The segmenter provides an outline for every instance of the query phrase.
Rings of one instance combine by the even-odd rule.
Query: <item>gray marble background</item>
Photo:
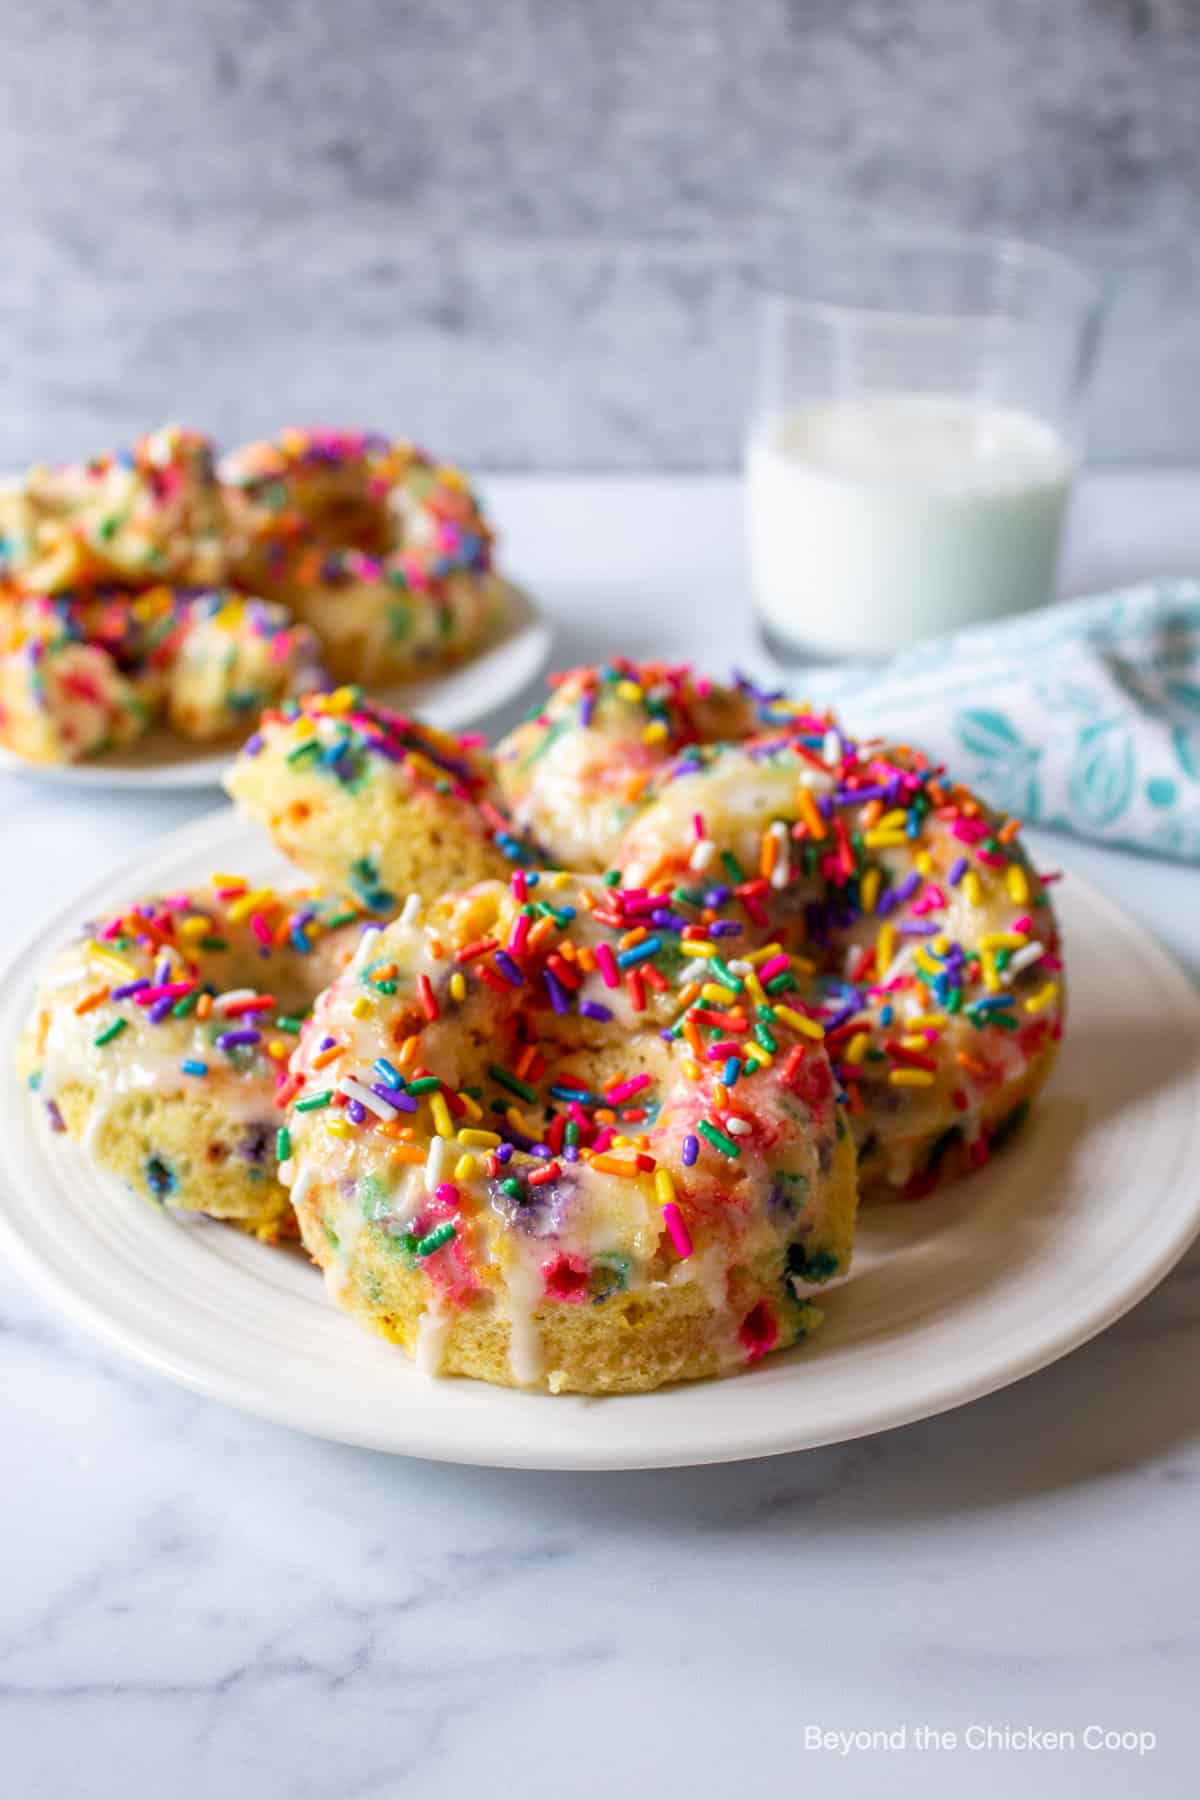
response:
[[[1092,452],[1106,461],[1200,456],[1200,0],[194,0],[4,0],[0,92],[4,251],[0,267],[0,459],[66,454],[120,439],[165,415],[184,417],[231,439],[291,420],[361,421],[406,431],[479,466],[580,468],[725,467],[737,457],[754,270],[779,225],[897,218],[1035,235],[1085,256],[1111,284],[1114,306],[1094,395]]]

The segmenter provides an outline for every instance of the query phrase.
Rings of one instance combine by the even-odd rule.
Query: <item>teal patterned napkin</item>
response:
[[[814,701],[833,704],[849,730],[886,734],[920,746],[976,788],[988,801],[1029,823],[1179,860],[1200,863],[1200,581],[1167,578],[1113,593],[1060,604],[922,644],[885,666],[807,670],[794,686]]]

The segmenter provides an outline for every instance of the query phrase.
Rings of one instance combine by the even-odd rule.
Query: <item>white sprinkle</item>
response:
[[[349,973],[357,973],[370,957],[381,934],[381,928],[369,925],[362,933],[349,967]]]
[[[745,959],[728,960],[726,965],[731,972],[743,978],[754,971],[754,965]]]
[[[316,1171],[312,1165],[301,1164],[292,1184],[291,1189],[291,1199],[293,1207],[300,1207],[315,1179]]]
[[[776,843],[777,852],[770,879],[773,890],[782,890],[788,885],[790,878],[790,849],[787,825],[781,821],[774,821],[769,829]]]
[[[728,1117],[725,1122],[725,1128],[730,1135],[737,1136],[747,1135],[751,1133],[752,1128],[749,1122],[738,1118]]]
[[[419,922],[422,910],[420,896],[413,892],[407,898],[399,915],[398,922],[401,926],[410,927],[414,926]]]
[[[701,872],[709,866],[716,853],[716,846],[714,842],[706,838],[701,838],[695,845],[689,858],[688,867],[695,872]]]
[[[1026,968],[1037,962],[1045,953],[1045,946],[1040,942],[1035,940],[1017,950],[1009,959],[1001,976],[1002,982],[1007,983]]]
[[[354,1099],[381,1119],[390,1120],[398,1117],[398,1109],[362,1083],[352,1077],[343,1075],[338,1082],[338,1088],[349,1098]]]
[[[824,762],[828,765],[837,765],[841,759],[841,747],[838,735],[834,729],[830,728],[826,733],[824,738],[822,754]]]
[[[439,1136],[431,1139],[425,1169],[425,1183],[428,1192],[432,1194],[440,1183],[446,1179],[445,1166],[447,1151],[447,1141]]]

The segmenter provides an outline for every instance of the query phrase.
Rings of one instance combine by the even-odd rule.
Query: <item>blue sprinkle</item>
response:
[[[208,1066],[204,1062],[194,1059],[184,1059],[181,1064],[181,1071],[186,1074],[201,1077],[206,1076],[208,1072]]]

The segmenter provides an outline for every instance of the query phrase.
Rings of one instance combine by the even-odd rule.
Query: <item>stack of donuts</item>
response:
[[[559,676],[543,706],[489,754],[478,740],[449,738],[344,688],[270,708],[228,775],[230,794],[299,872],[295,888],[265,887],[219,872],[203,890],[148,897],[88,926],[43,976],[20,1058],[48,1122],[156,1203],[224,1218],[275,1242],[298,1232],[337,1302],[433,1371],[555,1391],[620,1392],[741,1369],[813,1332],[822,1317],[814,1296],[849,1268],[859,1201],[915,1200],[982,1165],[1018,1127],[1053,1058],[1063,1021],[1062,951],[1047,885],[1030,866],[1017,829],[910,746],[850,739],[830,716],[741,684],[723,688],[683,667],[620,661]]]
[[[395,683],[461,659],[476,649],[496,617],[502,587],[491,569],[491,534],[463,475],[406,444],[359,432],[290,430],[217,461],[209,439],[174,425],[83,463],[36,468],[0,488],[0,743],[32,763],[69,762],[133,743],[157,720],[190,741],[217,741],[245,734],[263,707],[339,679]]]

